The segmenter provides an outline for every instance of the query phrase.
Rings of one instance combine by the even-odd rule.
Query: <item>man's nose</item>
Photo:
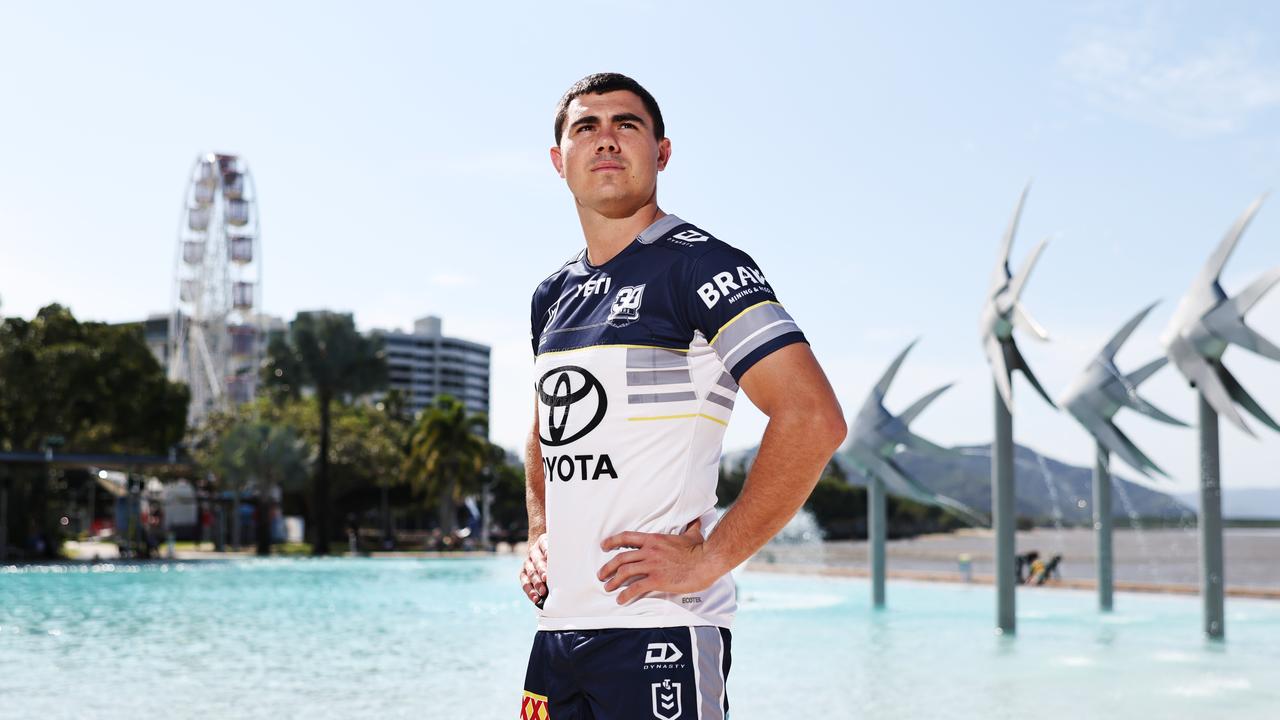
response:
[[[598,135],[597,146],[597,153],[614,153],[618,152],[618,144],[612,130],[607,130]]]

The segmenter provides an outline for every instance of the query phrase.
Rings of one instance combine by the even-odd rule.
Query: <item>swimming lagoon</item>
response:
[[[515,718],[535,620],[516,583],[517,559],[286,559],[159,563],[0,567],[0,718],[196,718]],[[1275,718],[1280,710],[1280,602],[1228,598],[1228,642],[1212,643],[1199,637],[1199,601],[1192,597],[1119,594],[1116,613],[1099,615],[1092,593],[1043,588],[1019,589],[1019,633],[1015,639],[995,635],[993,591],[989,586],[890,582],[888,610],[872,611],[865,580],[745,572],[738,577],[741,608],[734,631],[734,659],[728,690],[734,720],[810,717],[924,718]]]

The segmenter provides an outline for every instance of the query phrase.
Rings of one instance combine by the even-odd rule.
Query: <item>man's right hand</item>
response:
[[[545,533],[540,535],[528,545],[528,553],[519,576],[524,594],[537,606],[541,608],[548,594],[547,579],[547,539]]]

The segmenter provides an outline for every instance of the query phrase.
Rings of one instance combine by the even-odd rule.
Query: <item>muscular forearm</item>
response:
[[[528,520],[528,541],[533,542],[546,531],[545,512],[545,480],[540,445],[536,432],[531,432],[526,444],[525,464],[526,484],[526,501]]]
[[[706,558],[717,575],[726,573],[746,560],[786,525],[812,492],[824,468],[843,436],[843,425],[839,422],[840,432],[827,432],[825,425],[806,412],[787,412],[773,417],[769,420],[757,455],[739,498],[726,513],[706,541]]]

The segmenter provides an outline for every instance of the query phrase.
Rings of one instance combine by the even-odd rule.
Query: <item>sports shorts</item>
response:
[[[537,632],[530,655],[519,717],[523,720],[726,720],[729,714],[726,683],[731,661],[731,634],[728,629],[710,626],[688,627],[608,629]]]

